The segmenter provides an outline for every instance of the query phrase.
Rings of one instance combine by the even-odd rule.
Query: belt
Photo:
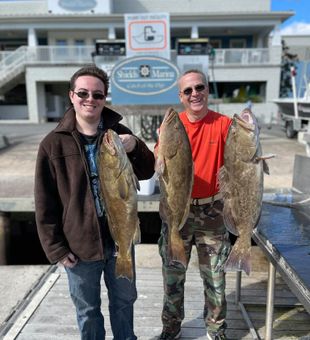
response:
[[[221,193],[217,193],[216,195],[205,198],[192,198],[191,200],[191,204],[195,206],[203,205],[205,204],[212,203],[222,198],[222,194]]]

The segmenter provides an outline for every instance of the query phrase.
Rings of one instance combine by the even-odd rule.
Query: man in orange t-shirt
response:
[[[207,340],[215,339],[219,340],[226,339],[225,332],[226,325],[225,321],[227,305],[225,295],[225,275],[223,268],[231,247],[228,233],[225,228],[220,212],[223,207],[218,187],[217,180],[218,171],[223,164],[223,156],[225,143],[231,119],[226,116],[208,109],[208,84],[205,74],[198,70],[188,70],[181,76],[178,83],[180,100],[186,110],[179,115],[185,127],[191,145],[194,164],[194,180],[192,192],[192,199],[189,216],[184,226],[180,231],[184,244],[188,263],[189,262],[192,246],[196,245],[198,256],[200,274],[203,280],[205,300],[204,311],[204,319],[207,329]],[[184,286],[186,271],[182,265],[176,264],[169,264],[167,250],[167,227],[163,222],[159,244],[159,250],[162,257],[164,282],[164,302],[162,314],[163,330],[159,339],[163,340],[178,339],[181,335],[181,324],[184,317]]]

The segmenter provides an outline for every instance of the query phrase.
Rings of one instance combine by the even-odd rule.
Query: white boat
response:
[[[294,105],[294,99],[292,98],[280,98],[276,100],[273,101],[278,105],[280,113],[288,117],[295,118],[295,114]],[[310,120],[310,97],[308,98],[297,98],[297,102],[298,118]]]
[[[278,112],[282,119],[284,123],[286,134],[288,138],[292,138],[300,131],[309,131],[310,111],[310,80],[304,76],[304,89],[305,89],[303,97],[297,97],[296,92],[295,73],[292,71],[291,73],[292,77],[292,81],[293,97],[287,98],[278,98],[273,101],[277,104],[279,110]]]

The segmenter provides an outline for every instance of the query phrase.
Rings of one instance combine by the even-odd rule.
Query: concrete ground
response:
[[[0,135],[2,139],[9,142],[8,148],[5,143],[0,144],[5,147],[0,150],[0,197],[10,196],[12,197],[31,196],[33,191],[33,180],[36,154],[39,141],[43,138],[43,136],[55,126],[55,122],[37,125],[20,125],[0,124]],[[264,154],[276,154],[275,158],[269,160],[270,176],[265,176],[265,190],[270,191],[280,191],[284,188],[290,188],[292,184],[294,161],[295,154],[306,155],[305,146],[299,143],[297,139],[287,139],[284,132],[279,126],[273,125],[271,128],[263,127],[261,131],[261,142]],[[0,266],[0,328],[19,302],[25,299],[28,293],[48,268],[48,266],[40,265],[28,265],[26,266]],[[156,245],[140,245],[137,254],[137,265],[146,266],[153,265],[158,266],[160,263]]]

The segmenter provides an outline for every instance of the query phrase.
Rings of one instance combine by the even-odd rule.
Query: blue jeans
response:
[[[116,258],[114,249],[110,247],[106,247],[105,254],[105,260],[101,261],[79,261],[74,268],[66,268],[69,284],[69,288],[72,300],[76,308],[77,320],[81,335],[81,340],[105,340],[105,335],[104,318],[101,312],[101,287],[100,283],[102,272],[104,273],[104,280],[107,288],[109,301],[110,322],[114,338],[114,340],[134,340],[138,338],[134,335],[133,324],[133,305],[137,298],[135,271],[134,272],[134,278],[132,282],[125,278],[115,278],[115,268]]]

